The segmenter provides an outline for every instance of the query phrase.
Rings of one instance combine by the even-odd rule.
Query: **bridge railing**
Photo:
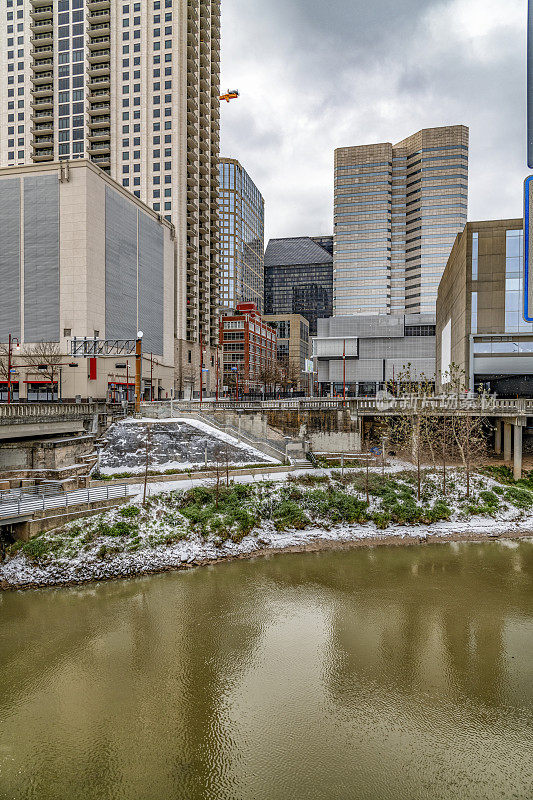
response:
[[[14,403],[10,404],[2,403],[0,406],[0,423],[8,421],[21,421],[37,419],[55,419],[75,416],[76,417],[88,416],[97,413],[102,413],[106,411],[106,403],[49,403]]]
[[[39,511],[56,508],[66,508],[78,505],[88,504],[98,501],[130,496],[131,487],[125,484],[107,486],[76,490],[51,496],[44,495],[40,497],[21,499],[17,501],[0,502],[0,519],[22,516]]]
[[[355,414],[374,413],[393,413],[400,410],[414,410],[425,408],[436,412],[455,411],[491,415],[500,413],[506,415],[533,415],[533,399],[526,398],[510,399],[483,398],[466,396],[454,396],[384,398],[348,398],[344,400],[337,398],[305,398],[259,401],[234,401],[224,400],[216,402],[212,400],[202,401],[161,401],[142,403],[141,414],[154,417],[177,416],[180,412],[189,413],[212,413],[216,411],[266,411],[349,410]]]

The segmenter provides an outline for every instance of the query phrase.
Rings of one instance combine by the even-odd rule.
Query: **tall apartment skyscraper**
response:
[[[396,144],[386,143],[340,148],[335,151],[334,228],[334,315],[371,314],[379,313],[402,314],[434,313],[438,286],[457,233],[463,229],[467,219],[468,160],[468,127],[458,126],[424,129]]]
[[[199,364],[199,340],[206,346],[205,363],[210,364],[210,347],[216,348],[218,333],[218,195],[220,30],[220,0],[41,0],[5,0],[0,11],[0,166],[88,158],[175,226],[177,254],[176,295],[176,365]]]
[[[220,209],[221,241],[219,274],[221,307],[234,310],[239,302],[254,302],[259,312],[263,312],[264,280],[264,200],[259,190],[241,164],[235,159],[221,158],[219,167],[220,173]]]

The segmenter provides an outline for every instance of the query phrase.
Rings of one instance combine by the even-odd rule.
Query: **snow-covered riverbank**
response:
[[[379,470],[371,470],[367,481],[365,470],[348,470],[344,476],[334,471],[315,471],[289,476],[280,473],[275,480],[252,481],[246,475],[226,486],[223,481],[197,480],[184,487],[183,482],[152,485],[147,505],[143,508],[137,495],[129,505],[72,523],[59,530],[47,532],[28,543],[11,545],[6,559],[0,566],[0,584],[4,589],[68,584],[150,573],[285,550],[314,550],[330,547],[417,543],[421,541],[456,541],[505,537],[524,537],[533,533],[533,492],[528,488],[499,482],[488,476],[473,476],[470,497],[466,497],[464,475],[457,470],[449,473],[445,498],[437,475],[424,472],[420,501],[417,497],[416,475],[395,464],[382,476]]]

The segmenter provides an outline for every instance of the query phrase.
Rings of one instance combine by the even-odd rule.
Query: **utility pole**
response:
[[[216,356],[216,393],[215,402],[218,403],[219,393],[219,346],[217,343]]]
[[[346,341],[344,338],[343,343],[343,400],[345,404],[346,398]]]
[[[7,401],[9,405],[11,402],[11,380],[12,358],[12,353],[13,343],[16,342],[16,350],[19,351],[20,349],[20,342],[17,337],[13,337],[9,333],[8,348],[8,397]]]
[[[151,351],[150,356],[150,399],[152,403],[154,399],[153,384],[153,354]]]

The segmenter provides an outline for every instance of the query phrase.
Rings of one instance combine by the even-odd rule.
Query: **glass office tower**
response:
[[[462,231],[467,220],[468,162],[468,128],[461,126],[423,129],[395,145],[388,143],[341,148],[335,151],[334,226],[334,315],[387,313],[398,314],[434,313],[438,286],[457,233]]]
[[[298,314],[308,319],[310,336],[317,334],[317,319],[331,317],[333,305],[333,236],[321,236],[319,237],[298,237],[270,240],[265,253],[265,314]]]
[[[236,159],[221,158],[219,167],[220,173],[220,216],[221,238],[220,267],[220,304],[223,309],[234,310],[239,302],[254,302],[260,314],[263,310],[264,282],[264,201],[260,192],[246,171]]]

